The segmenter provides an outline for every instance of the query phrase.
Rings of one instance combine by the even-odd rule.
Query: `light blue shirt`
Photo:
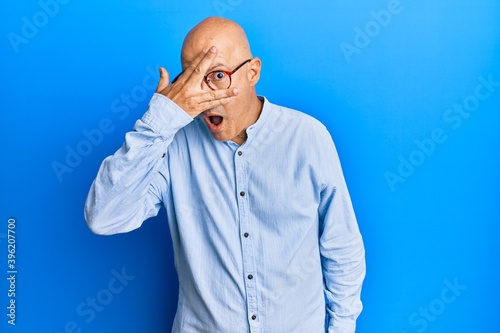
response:
[[[105,159],[90,190],[85,207],[85,217],[91,230],[99,234],[111,234],[127,232],[140,227],[144,220],[157,214],[161,207],[165,206],[173,242],[180,292],[172,333],[238,333],[243,332],[268,333],[353,333],[358,315],[362,309],[360,294],[365,272],[364,247],[334,144],[326,128],[318,121],[303,113],[273,104],[261,97],[264,104],[259,120],[247,129],[247,140],[240,146],[231,141],[225,142],[215,141],[200,118],[193,119],[168,98],[156,93],[150,102],[148,110],[126,137],[125,143],[115,154]]]

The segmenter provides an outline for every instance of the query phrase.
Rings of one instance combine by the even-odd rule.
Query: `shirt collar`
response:
[[[251,141],[264,125],[270,113],[270,109],[272,108],[272,104],[268,101],[266,97],[262,96],[257,96],[258,98],[263,104],[261,112],[257,121],[246,129],[247,138],[242,145],[247,145]],[[229,141],[224,142],[230,146],[240,147],[240,146],[230,139]]]

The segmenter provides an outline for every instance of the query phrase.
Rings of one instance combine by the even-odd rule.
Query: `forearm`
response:
[[[328,300],[327,310],[329,318],[328,329],[328,333],[354,333],[355,331],[357,318],[362,310],[362,304],[360,298],[362,284],[365,276],[365,254],[363,245],[361,239],[353,240],[352,246],[342,249],[333,259],[322,258],[325,282],[325,290]]]
[[[130,231],[140,226],[144,220],[156,214],[160,205],[159,193],[163,190],[167,181],[164,157],[177,131],[193,120],[188,115],[171,101],[162,95],[155,94],[150,103],[148,110],[141,119],[136,122],[133,131],[127,133],[125,141],[121,148],[113,155],[106,158],[103,162],[89,192],[85,206],[85,217],[90,229],[99,234],[111,234]],[[164,171],[160,173],[160,169]]]
[[[325,291],[328,301],[327,309],[329,317],[328,333],[355,333],[356,320],[362,309],[362,304],[360,298],[362,284],[365,276],[365,252],[363,242],[345,183],[339,182],[337,186],[325,190],[326,203],[327,208],[324,212],[323,224],[324,228],[320,240],[320,249],[325,287]]]

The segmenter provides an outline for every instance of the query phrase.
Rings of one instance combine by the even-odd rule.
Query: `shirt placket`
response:
[[[260,325],[259,320],[257,292],[256,282],[257,278],[256,274],[253,247],[253,232],[249,219],[249,199],[252,194],[248,192],[248,166],[244,157],[244,151],[240,147],[235,154],[236,185],[239,213],[239,228],[243,259],[243,275],[246,294],[247,312],[247,316],[250,328],[250,332],[255,333],[259,332]]]

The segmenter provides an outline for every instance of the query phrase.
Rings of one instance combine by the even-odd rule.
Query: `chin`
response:
[[[227,135],[225,135],[222,133],[211,133],[212,136],[215,140],[223,142],[231,140],[232,138]]]

